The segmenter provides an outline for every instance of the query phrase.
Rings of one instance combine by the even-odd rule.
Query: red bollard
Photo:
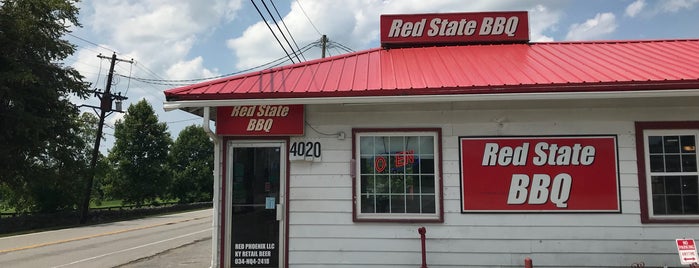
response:
[[[426,244],[425,246],[426,240],[426,229],[425,227],[421,227],[419,228],[418,229],[418,233],[419,233],[421,237],[422,257],[422,264],[421,268],[427,268],[426,259]]]
[[[533,266],[532,259],[528,257],[526,257],[524,262],[525,264],[525,268],[533,268]]]

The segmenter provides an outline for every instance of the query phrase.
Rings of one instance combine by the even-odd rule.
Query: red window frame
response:
[[[670,121],[664,121],[662,122],[657,121],[653,122],[635,122],[635,135],[637,159],[639,193],[641,213],[641,223],[699,223],[699,215],[694,218],[672,218],[672,215],[664,216],[661,218],[650,218],[650,202],[648,196],[648,191],[647,182],[648,178],[646,173],[645,148],[646,141],[644,137],[644,131],[649,130],[666,130],[670,131],[677,130],[699,130],[699,121],[678,121],[674,122]]]

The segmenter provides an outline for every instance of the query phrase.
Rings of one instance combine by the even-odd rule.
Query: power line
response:
[[[297,50],[301,50],[300,49],[292,34],[288,28],[279,12],[274,3],[274,0],[273,0],[271,1],[270,1],[278,17],[279,17],[282,24],[288,33],[295,46]],[[306,60],[305,56],[301,53],[301,57],[306,61]]]
[[[276,35],[271,27],[264,17],[262,13],[254,1],[255,0],[251,0],[251,2],[255,8],[262,19],[263,22],[265,23],[272,34],[277,41],[280,46],[284,51],[287,56],[291,61],[292,63],[296,63],[293,60],[293,59],[279,39]]]
[[[301,4],[299,0],[296,0],[296,1],[300,8],[302,12],[307,19],[318,34],[318,35],[322,35],[321,33],[311,20],[310,18],[305,11]]]
[[[267,12],[277,28],[288,46],[298,61],[301,62],[301,61],[297,53],[294,52],[294,48],[293,47],[290,43],[286,36],[279,25],[274,16],[271,12],[266,3],[264,0],[261,0],[261,1]]]
[[[209,77],[189,79],[181,79],[177,80],[167,79],[153,79],[140,77],[126,76],[117,73],[116,75],[132,79],[139,82],[157,85],[189,85],[185,82],[195,82],[214,79],[226,77],[234,75],[251,71],[257,69],[261,68],[266,67],[270,68],[278,66],[288,61],[286,57],[282,57],[272,61],[256,66],[242,70],[230,73]],[[298,52],[305,52],[316,46],[319,43],[317,42],[310,43],[301,48]]]
[[[69,32],[66,34],[82,41],[93,45],[114,53],[118,53],[118,52],[110,48],[108,48],[106,47],[93,42],[81,37],[75,35]]]

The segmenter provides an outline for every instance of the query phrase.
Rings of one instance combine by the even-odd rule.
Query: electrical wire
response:
[[[274,0],[270,1],[278,17],[279,17],[282,24],[288,33],[296,48],[296,49],[300,51],[301,50],[297,43],[295,39],[288,28],[279,12],[274,3]],[[300,53],[302,58],[305,60],[303,61],[308,61],[302,53]]]
[[[195,82],[208,80],[226,77],[234,75],[251,71],[257,69],[265,67],[272,68],[280,65],[286,62],[288,62],[287,57],[281,57],[270,62],[266,63],[246,69],[234,72],[216,76],[200,78],[190,79],[168,80],[170,79],[154,79],[130,76],[126,77],[142,83],[148,83],[158,85],[189,85],[185,82]],[[314,42],[306,45],[299,50],[299,52],[305,52],[316,46],[318,42]],[[115,75],[122,76],[124,75],[119,74]]]
[[[294,49],[279,25],[274,16],[271,12],[266,3],[264,0],[261,0],[261,1],[267,12],[270,16],[272,20],[282,36],[288,46],[298,61],[301,62],[301,60],[298,55],[298,54],[294,52]],[[291,35],[290,31],[288,35]],[[280,19],[281,21],[281,16]]]
[[[276,35],[271,27],[254,1],[255,0],[251,0],[251,2],[255,8],[262,19],[263,22],[265,23],[272,34],[277,41],[280,46],[284,51],[287,56],[291,61],[292,63],[296,63],[293,60],[293,59],[279,39]]]
[[[312,26],[318,34],[322,36],[321,32],[318,29],[311,20],[310,18],[305,11],[299,0],[296,0],[296,1],[300,8],[302,12]]]
[[[75,35],[69,32],[65,34],[68,35],[82,41],[100,48],[104,49],[113,53],[120,54],[120,53],[110,48],[108,48],[106,47],[93,42],[81,37]]]

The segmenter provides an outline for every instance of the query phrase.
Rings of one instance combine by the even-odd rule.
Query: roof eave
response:
[[[562,92],[543,92],[485,93],[463,94],[409,95],[391,96],[389,101],[385,96],[349,96],[327,97],[282,98],[223,99],[215,100],[176,100],[164,102],[164,110],[169,111],[179,109],[205,107],[237,106],[244,105],[279,105],[302,104],[391,104],[438,102],[473,101],[529,100],[558,100],[630,98],[680,97],[694,97],[699,96],[699,87],[684,89],[606,91]]]

